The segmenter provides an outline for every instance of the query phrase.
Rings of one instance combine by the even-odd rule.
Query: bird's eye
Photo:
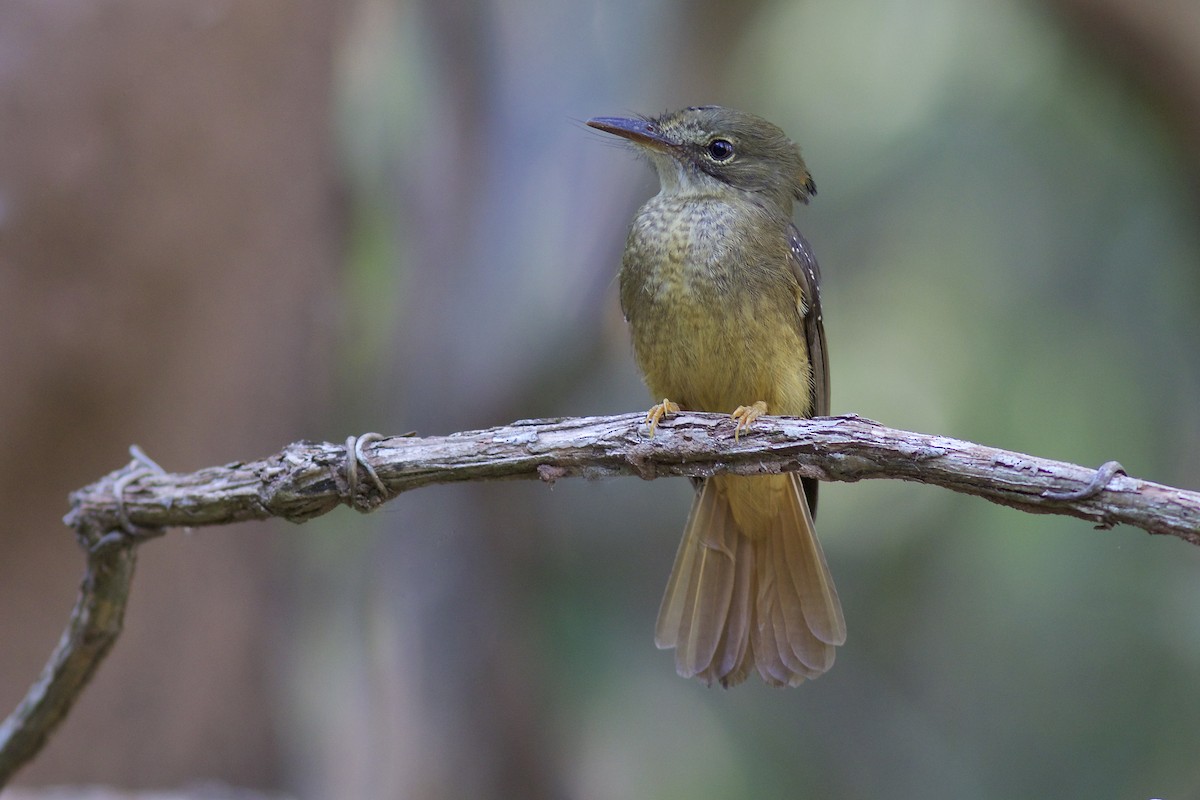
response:
[[[715,161],[721,162],[728,161],[734,154],[734,148],[732,143],[724,139],[715,139],[707,145],[707,154]]]

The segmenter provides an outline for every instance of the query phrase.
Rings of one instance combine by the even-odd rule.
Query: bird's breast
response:
[[[775,413],[806,413],[808,366],[799,316],[798,285],[788,261],[785,221],[777,221],[753,207],[743,207],[715,198],[686,200],[660,196],[647,203],[634,220],[621,270],[621,303],[631,328],[636,358],[653,393],[695,410],[732,411],[734,407],[765,399]]]

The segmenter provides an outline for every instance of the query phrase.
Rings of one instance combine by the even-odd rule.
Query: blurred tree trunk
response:
[[[1164,0],[1150,4],[1136,0],[1049,0],[1049,5],[1062,13],[1068,25],[1092,40],[1096,47],[1146,87],[1149,94],[1162,104],[1184,143],[1184,151],[1192,155],[1193,181],[1200,180],[1200,46],[1200,5],[1192,0]]]
[[[238,3],[201,1],[56,3],[15,0],[0,5],[0,430],[0,505],[5,511],[0,580],[0,706],[7,715],[33,679],[58,639],[82,572],[81,554],[60,520],[67,491],[124,462],[133,440],[167,468],[187,469],[271,449],[295,437],[324,394],[341,229],[328,126],[335,3],[326,1]],[[208,778],[260,787],[279,781],[267,651],[277,571],[273,538],[260,529],[206,533],[202,542],[176,537],[144,552],[124,635],[88,692],[36,762],[19,777],[25,782],[108,782],[129,786],[168,785]],[[67,440],[91,442],[87,451],[63,449]]]

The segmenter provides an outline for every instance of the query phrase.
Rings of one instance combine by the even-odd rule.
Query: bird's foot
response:
[[[661,403],[655,405],[647,413],[645,421],[650,426],[649,433],[649,437],[653,438],[658,422],[669,415],[679,413],[681,409],[678,404],[664,398]]]
[[[765,401],[760,400],[749,406],[739,406],[730,416],[737,421],[735,432],[735,442],[743,430],[748,429],[753,422],[759,417],[767,413],[768,408]]]

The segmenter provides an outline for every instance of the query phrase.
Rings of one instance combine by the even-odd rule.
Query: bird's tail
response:
[[[767,684],[796,686],[806,678],[816,678],[834,665],[835,647],[845,642],[845,626],[839,599],[815,533],[812,517],[800,479],[793,474],[748,477],[724,475],[707,479],[695,499],[660,610],[655,634],[658,648],[676,648],[676,669],[682,677],[696,677],[710,686],[715,680],[728,687],[744,681],[753,665]]]

